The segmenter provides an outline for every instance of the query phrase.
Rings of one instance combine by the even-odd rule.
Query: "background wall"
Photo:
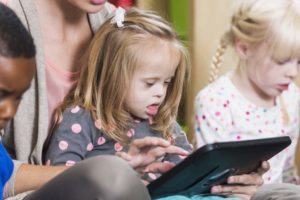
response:
[[[198,91],[207,85],[209,77],[209,67],[216,48],[223,33],[224,33],[228,26],[230,15],[230,7],[233,1],[234,0],[190,0],[189,10],[191,14],[189,22],[189,47],[191,55],[192,64],[192,68],[190,84],[188,88],[188,94],[186,111],[186,117],[188,124],[189,135],[192,135],[193,129],[193,104],[194,98]],[[232,58],[228,57],[230,54],[228,50],[224,56],[224,61],[221,68],[222,71],[227,71],[232,66],[234,66],[234,62]]]

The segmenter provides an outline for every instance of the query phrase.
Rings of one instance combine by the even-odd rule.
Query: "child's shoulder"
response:
[[[65,109],[63,113],[64,117],[66,116],[76,118],[85,118],[87,119],[91,117],[91,113],[87,110],[78,105],[74,106],[72,106]]]
[[[196,101],[203,101],[205,102],[206,100],[211,101],[212,99],[216,99],[215,100],[228,98],[228,97],[232,92],[232,84],[229,78],[229,76],[225,75],[223,76],[222,76],[218,79],[212,83],[206,86],[206,87],[199,91],[196,97]]]

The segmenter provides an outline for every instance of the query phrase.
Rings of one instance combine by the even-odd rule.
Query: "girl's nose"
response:
[[[290,63],[290,65],[289,70],[288,70],[286,75],[293,80],[294,79],[297,77],[299,71],[299,67],[298,60],[295,61]]]
[[[155,95],[156,97],[160,97],[164,96],[165,92],[165,86],[163,85],[158,85],[155,90]]]

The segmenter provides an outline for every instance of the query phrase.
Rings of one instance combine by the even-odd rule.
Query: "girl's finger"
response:
[[[166,154],[173,154],[183,156],[188,156],[189,154],[189,152],[179,147],[171,145],[172,146],[169,146],[165,148],[159,147],[153,148],[149,150],[149,155],[152,155],[153,157],[157,157],[157,158],[165,155]]]
[[[132,142],[131,145],[133,145],[138,148],[152,147],[152,146],[155,147],[157,146],[166,147],[170,145],[170,142],[164,139],[156,137],[144,137],[146,138],[137,139]]]
[[[128,153],[124,152],[116,152],[116,154],[114,154],[121,158],[127,161],[130,161],[132,159],[132,155],[131,157]]]
[[[156,163],[152,163],[146,167],[144,172],[160,173],[164,173],[168,171],[175,166],[175,164],[170,162],[154,162]]]

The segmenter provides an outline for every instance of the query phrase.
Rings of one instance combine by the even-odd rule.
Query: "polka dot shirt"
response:
[[[66,109],[63,115],[63,119],[56,130],[53,134],[45,159],[47,165],[64,165],[71,166],[82,160],[93,156],[102,155],[113,155],[117,152],[123,151],[127,152],[129,148],[117,142],[102,131],[101,120],[93,120],[90,113],[78,106]],[[145,136],[161,137],[161,134],[156,131],[152,130],[148,122],[149,121],[140,121],[136,120],[134,127],[125,133],[131,140],[147,137]],[[175,144],[190,152],[193,150],[187,139],[184,132],[182,132],[180,127],[176,122],[172,127],[172,132],[173,136],[180,139]],[[178,156],[174,155],[166,155],[162,160],[177,163],[183,159]],[[153,178],[156,174],[149,174],[148,177]]]
[[[252,103],[241,94],[232,83],[229,77],[229,73],[208,86],[198,93],[195,99],[195,110],[194,121],[198,148],[204,144],[222,141],[234,141],[273,137],[280,136],[290,136],[292,140],[292,144],[287,148],[270,160],[271,169],[263,176],[266,183],[295,182],[299,183],[299,179],[295,170],[295,158],[296,144],[298,139],[299,127],[299,90],[295,84],[290,84],[289,89],[281,94],[276,100],[276,106],[267,109],[259,107]]]

